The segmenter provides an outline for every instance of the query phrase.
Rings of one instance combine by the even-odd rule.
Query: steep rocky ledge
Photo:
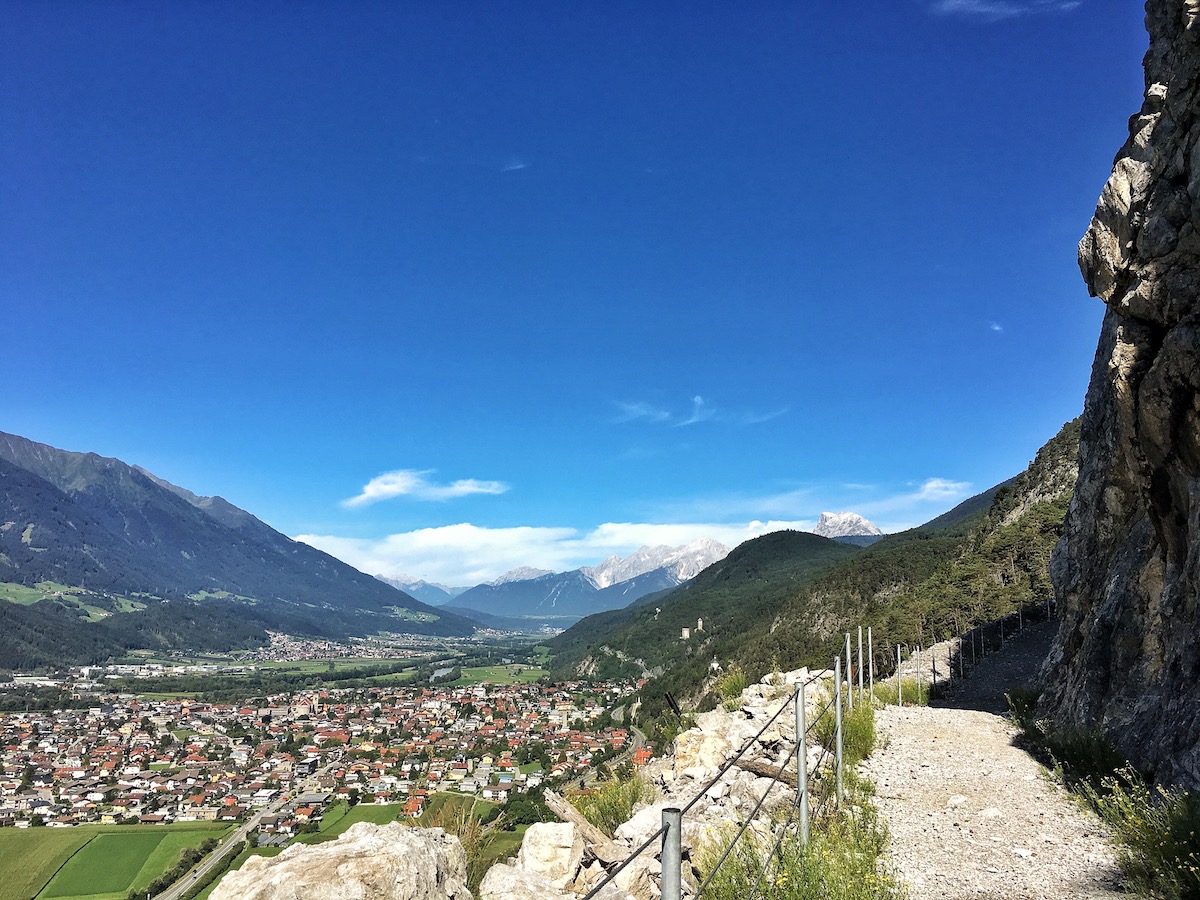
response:
[[[1200,0],[1148,0],[1145,14],[1151,43],[1145,58],[1146,91],[1143,107],[1130,121],[1130,137],[1120,152],[1078,254],[1089,290],[1108,304],[1081,424],[1080,472],[1064,535],[1051,566],[1063,624],[1046,665],[1045,711],[1060,725],[1099,726],[1132,760],[1153,771],[1160,782],[1200,786],[1200,643],[1197,639],[1200,592],[1200,228]]]

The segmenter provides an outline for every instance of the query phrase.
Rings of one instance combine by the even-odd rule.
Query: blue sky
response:
[[[708,535],[732,544],[772,526],[810,527],[823,510],[857,510],[889,532],[924,521],[1020,470],[1062,423],[1080,412],[1102,310],[1081,282],[1074,252],[1141,94],[1142,11],[1127,0],[898,0],[894,2],[99,3],[14,2],[0,8],[0,300],[6,381],[0,400],[0,428],[57,446],[122,458],[201,494],[216,494],[366,570],[468,585],[522,564],[563,570],[650,545]]]

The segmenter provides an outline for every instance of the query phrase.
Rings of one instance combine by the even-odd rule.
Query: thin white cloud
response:
[[[528,168],[529,164],[525,160],[515,157],[506,161],[501,167],[500,171],[504,173],[522,170]]]
[[[883,530],[888,533],[914,527],[949,509],[969,496],[973,487],[971,483],[935,477],[913,485],[910,490],[877,500],[861,502],[856,505],[855,511],[869,518]]]
[[[716,411],[707,405],[702,397],[698,395],[692,398],[692,413],[685,419],[676,423],[679,427],[687,426],[710,420],[716,415]]]
[[[414,499],[428,501],[443,501],[475,494],[500,494],[509,490],[509,486],[503,482],[462,479],[446,484],[436,484],[425,478],[434,471],[403,469],[383,473],[371,479],[357,496],[344,500],[341,505],[348,508],[355,508],[398,497],[410,497]]]
[[[988,326],[991,331],[995,333],[1004,333],[1004,327],[999,323],[994,321],[990,321]]]
[[[623,402],[618,404],[620,412],[616,420],[617,424],[636,421],[644,421],[654,423],[666,423],[671,421],[672,417],[670,412],[645,402]]]
[[[613,420],[616,424],[639,422],[677,427],[686,427],[709,421],[749,426],[763,423],[787,414],[789,410],[787,406],[766,412],[752,411],[731,411],[714,407],[699,394],[691,398],[690,409],[686,412],[678,412],[644,401],[617,402],[618,414]]]
[[[1071,12],[1082,4],[1082,0],[935,0],[930,7],[934,13],[944,15],[955,15],[982,18],[989,21],[996,21],[1034,14]]]

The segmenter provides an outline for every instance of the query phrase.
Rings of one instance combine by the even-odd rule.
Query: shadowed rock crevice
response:
[[[1200,730],[1200,648],[1196,640],[1200,583],[1200,120],[1200,4],[1179,0],[1148,0],[1145,14],[1151,43],[1145,58],[1146,83],[1144,105],[1130,120],[1130,137],[1118,155],[1089,230],[1080,243],[1080,266],[1089,290],[1108,304],[1082,419],[1079,482],[1051,568],[1063,623],[1046,663],[1044,711],[1062,725],[1098,727],[1127,755],[1162,781],[1200,787],[1200,762],[1195,751]]]

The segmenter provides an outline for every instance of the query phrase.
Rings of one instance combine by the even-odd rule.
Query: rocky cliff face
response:
[[[1080,472],[1064,535],[1051,566],[1063,624],[1046,666],[1045,710],[1061,725],[1099,726],[1132,760],[1152,770],[1159,781],[1200,787],[1200,609],[1200,139],[1200,0],[1148,0],[1145,10],[1151,45],[1145,59],[1146,89],[1143,107],[1130,121],[1130,138],[1119,153],[1089,229],[1080,245],[1080,265],[1090,291],[1108,304],[1081,425]]]

